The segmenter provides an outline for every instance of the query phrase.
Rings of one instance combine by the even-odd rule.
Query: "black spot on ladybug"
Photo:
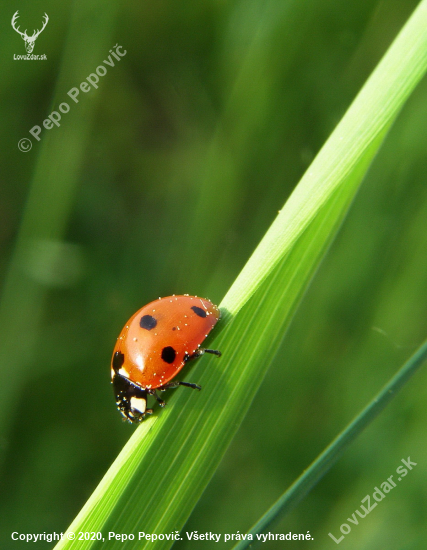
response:
[[[196,306],[192,306],[191,308],[196,314],[197,315],[202,318],[205,318],[207,314],[206,315],[206,311],[201,308],[200,308]]]
[[[147,330],[150,330],[157,326],[157,322],[156,320],[153,316],[149,315],[144,315],[140,320],[140,327]]]
[[[163,360],[164,361],[169,364],[173,363],[175,359],[176,355],[176,352],[173,347],[169,346],[163,348],[161,356]]]
[[[175,325],[173,328],[172,326],[172,330],[175,331],[176,329]]]
[[[118,351],[114,354],[112,363],[113,369],[117,374],[123,364],[125,359],[124,354],[119,351]]]

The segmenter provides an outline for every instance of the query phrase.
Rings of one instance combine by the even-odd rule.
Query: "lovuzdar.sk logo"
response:
[[[19,31],[20,27],[16,25],[18,17],[19,10],[15,12],[12,18],[11,24],[13,29],[19,34],[24,41],[27,54],[26,56],[14,56],[14,59],[46,59],[46,55],[31,55],[33,51],[36,40],[41,33],[45,28],[49,20],[48,16],[45,12],[43,19],[43,25],[41,29],[36,29],[31,36],[27,36],[27,29],[23,32]]]

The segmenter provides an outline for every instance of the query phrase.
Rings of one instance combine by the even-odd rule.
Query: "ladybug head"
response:
[[[133,383],[127,378],[117,373],[112,377],[112,382],[115,394],[117,407],[125,419],[126,419],[133,423],[138,423],[142,421],[147,414],[151,414],[152,410],[146,408],[147,404],[147,392],[139,386]]]

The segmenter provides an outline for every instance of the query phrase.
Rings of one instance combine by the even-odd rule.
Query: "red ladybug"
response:
[[[220,318],[220,310],[207,299],[186,295],[173,295],[150,303],[139,310],[131,317],[119,335],[113,353],[111,368],[111,375],[118,409],[125,418],[132,422],[141,422],[147,414],[151,414],[153,409],[147,409],[147,394],[153,395],[161,407],[166,403],[157,396],[156,389],[163,391],[169,388],[175,388],[181,385],[200,390],[197,384],[178,381],[171,381],[189,360],[199,357],[205,353],[210,353],[220,356],[220,351],[200,348],[201,344]]]

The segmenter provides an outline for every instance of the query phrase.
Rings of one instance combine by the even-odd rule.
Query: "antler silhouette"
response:
[[[26,29],[23,34],[23,32],[19,31],[19,25],[17,28],[15,25],[17,18],[18,20],[19,14],[18,16],[19,10],[17,10],[14,15],[12,19],[12,25],[13,29],[21,35],[24,39],[24,40],[28,38],[27,34],[26,33]]]
[[[15,12],[15,13],[12,19],[12,26],[15,31],[19,33],[25,42],[25,46],[28,53],[32,53],[34,46],[35,41],[39,35],[44,29],[48,23],[49,19],[45,12],[44,17],[43,26],[41,30],[35,30],[30,38],[26,33],[26,29],[23,34],[19,29],[19,27],[16,27],[15,24],[18,17],[19,10]]]
[[[46,26],[49,20],[49,19],[46,13],[44,15],[45,19],[43,23],[43,26],[41,30],[34,31],[34,32],[31,38],[35,40],[44,29]],[[37,31],[37,35],[36,33]]]

